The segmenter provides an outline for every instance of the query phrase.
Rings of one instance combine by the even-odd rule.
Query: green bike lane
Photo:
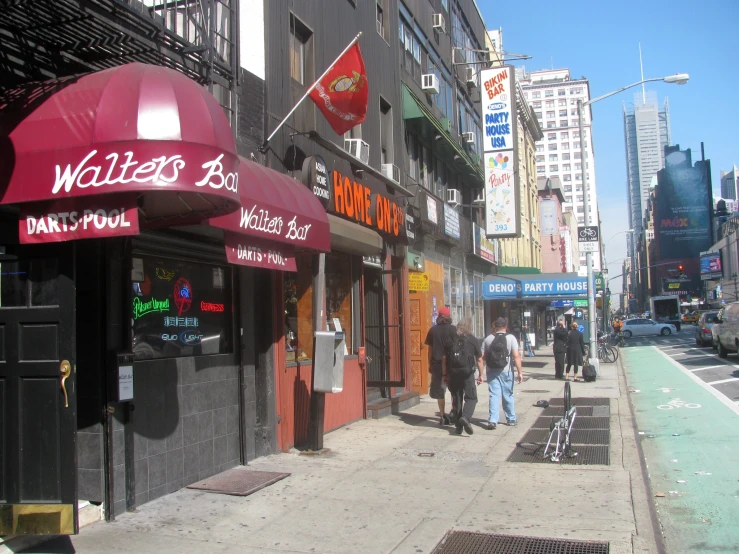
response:
[[[720,399],[698,383],[698,379],[654,346],[621,348],[625,373],[649,476],[649,482],[663,532],[668,553],[687,552],[739,552],[739,416],[731,401]],[[692,407],[679,406],[678,399]],[[672,409],[665,409],[672,402]]]

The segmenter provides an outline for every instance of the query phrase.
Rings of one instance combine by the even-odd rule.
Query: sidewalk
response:
[[[110,524],[102,522],[83,529],[81,535],[28,550],[33,552],[122,553],[240,552],[429,553],[450,529],[531,536],[610,541],[610,554],[657,551],[632,418],[620,365],[601,365],[601,376],[596,383],[572,383],[573,397],[611,397],[611,466],[568,466],[505,462],[508,456],[543,410],[532,405],[538,400],[562,396],[563,382],[554,380],[554,362],[549,349],[541,349],[535,358],[524,357],[525,382],[516,388],[517,427],[499,425],[497,431],[485,431],[478,424],[487,419],[488,397],[486,384],[479,386],[473,436],[456,436],[452,427],[439,428],[436,402],[423,395],[420,405],[399,416],[360,421],[326,435],[324,444],[331,451],[322,457],[300,456],[297,451],[258,459],[248,466],[252,469],[289,472],[293,475],[248,497],[227,496],[184,489],[150,503]],[[432,451],[433,457],[417,456]]]

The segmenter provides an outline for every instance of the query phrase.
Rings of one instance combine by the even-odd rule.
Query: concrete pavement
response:
[[[296,451],[255,460],[249,468],[293,473],[290,477],[244,498],[184,489],[140,507],[137,512],[123,515],[113,523],[98,523],[84,529],[79,536],[51,541],[27,552],[127,553],[214,552],[428,553],[450,529],[532,536],[609,541],[611,554],[658,552],[623,374],[616,364],[601,366],[601,376],[596,383],[573,383],[573,397],[611,397],[611,466],[568,466],[506,462],[507,457],[542,411],[533,405],[538,400],[562,396],[563,382],[554,380],[553,359],[548,348],[524,359],[525,382],[515,390],[518,426],[499,425],[497,431],[484,431],[478,424],[487,419],[488,395],[485,383],[478,388],[479,401],[473,422],[474,436],[456,436],[452,427],[439,428],[436,402],[424,396],[419,405],[398,416],[357,422],[326,435],[327,456],[302,456]],[[417,456],[432,451],[433,457]]]

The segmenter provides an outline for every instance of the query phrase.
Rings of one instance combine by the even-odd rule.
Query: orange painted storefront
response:
[[[443,286],[443,266],[426,260],[425,271],[429,276],[429,290],[424,292],[409,291],[409,318],[410,340],[411,389],[421,394],[427,394],[429,386],[428,361],[428,347],[424,344],[427,333],[431,327],[434,308],[433,302],[435,295],[437,311],[444,305]]]

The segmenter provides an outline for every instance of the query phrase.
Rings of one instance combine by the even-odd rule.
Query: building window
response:
[[[289,49],[291,78],[304,86],[306,79],[306,66],[307,44],[311,37],[311,33],[305,25],[297,19],[294,15],[290,14],[290,26]]]
[[[578,127],[579,125],[579,121],[577,120],[572,120],[571,122],[571,126],[574,127]]]
[[[535,114],[538,120],[541,120],[542,118],[542,112],[535,112]]]
[[[579,152],[575,152],[574,155],[574,159],[581,159],[581,153]]]
[[[553,97],[554,95],[554,91],[552,90],[546,90],[545,93],[545,97]]]
[[[570,171],[571,169],[571,168],[570,164],[564,164],[562,169],[564,170],[562,171]]]
[[[574,95],[575,94],[580,94],[582,93],[582,89],[578,87],[579,88],[571,88],[570,90],[570,94]]]
[[[566,94],[566,90],[564,89],[559,89],[558,92],[558,96],[565,96]]]
[[[130,315],[133,329],[132,349],[136,360],[221,354],[233,352],[234,339],[232,321],[231,272],[228,267],[149,256],[135,256],[134,260],[141,264],[146,280],[133,282],[133,297]],[[160,272],[173,276],[168,280],[154,278]]]
[[[551,165],[550,164],[549,169],[551,172],[555,172],[559,171],[558,166],[559,165]]]
[[[566,109],[564,110],[559,110],[559,117],[567,117],[567,111]]]
[[[577,182],[582,180],[582,174],[576,174],[575,178]]]
[[[551,151],[556,151],[558,148],[557,144],[549,144],[548,146],[548,150]]]
[[[578,171],[582,169],[582,167],[581,163],[576,163],[575,166],[575,170]]]
[[[338,319],[345,336],[346,344],[350,354],[353,353],[352,332],[352,286],[353,282],[352,275],[352,260],[351,255],[343,253],[331,253],[326,255],[325,268],[325,281],[326,311],[327,322],[331,330],[339,330],[334,327],[334,320]]]
[[[546,117],[548,118],[552,118],[555,117],[555,112],[553,111],[547,111],[546,113]]]
[[[536,152],[543,152],[544,150],[544,145],[540,144],[537,144],[536,147]]]
[[[556,140],[556,133],[549,133],[547,137],[549,141],[550,140]]]
[[[563,181],[568,182],[569,182],[573,179],[571,179],[571,174],[565,174],[563,177]],[[570,189],[571,191],[571,188]]]
[[[550,154],[549,157],[549,161],[557,161],[558,159],[558,154]]]
[[[533,102],[533,106],[532,107],[536,109],[540,109],[542,106],[542,105],[541,101],[535,101],[537,102]]]
[[[409,162],[409,171],[408,171],[410,178],[418,182],[419,180],[419,150],[420,146],[417,137],[409,132],[406,132],[406,146]]]
[[[564,128],[568,127],[567,120],[564,120],[560,121],[560,127]]]
[[[312,254],[298,254],[296,258],[297,273],[285,273],[284,286],[285,316],[285,326],[287,361],[291,362],[310,359],[312,355],[313,327],[313,315],[312,282],[313,268]]]
[[[545,167],[543,166],[537,166],[537,173],[543,174],[544,172],[545,174]]]
[[[536,156],[535,162],[536,161],[538,163],[543,162],[545,161],[545,157],[542,155],[540,156]]]
[[[556,122],[552,121],[551,121],[547,123],[547,127],[545,128],[549,129],[556,128]]]
[[[570,154],[568,153],[563,153],[562,156],[562,160],[570,160]],[[569,147],[570,146],[566,143],[563,143],[562,148],[564,150],[568,149]]]
[[[574,108],[570,110],[570,115],[573,116],[577,116],[578,114],[577,108]]]
[[[535,99],[541,98],[541,92],[539,91],[533,91],[532,94],[532,98]]]
[[[545,102],[545,107],[548,108],[553,108],[554,106],[554,102],[553,100],[549,100]]]
[[[564,140],[569,138],[569,133],[567,132],[561,132],[560,134],[560,138]]]
[[[558,102],[558,106],[561,107],[566,107],[567,105],[567,103],[566,99],[559,99]]]
[[[379,103],[380,112],[381,164],[390,164],[394,163],[393,130],[392,109],[390,104],[380,96]]]
[[[386,23],[387,12],[387,4],[388,0],[378,0],[376,4],[376,28],[379,35],[383,37],[385,41],[389,42],[388,31],[388,27]]]
[[[580,134],[579,131],[574,131],[573,134],[573,139],[578,139],[580,138]]]

